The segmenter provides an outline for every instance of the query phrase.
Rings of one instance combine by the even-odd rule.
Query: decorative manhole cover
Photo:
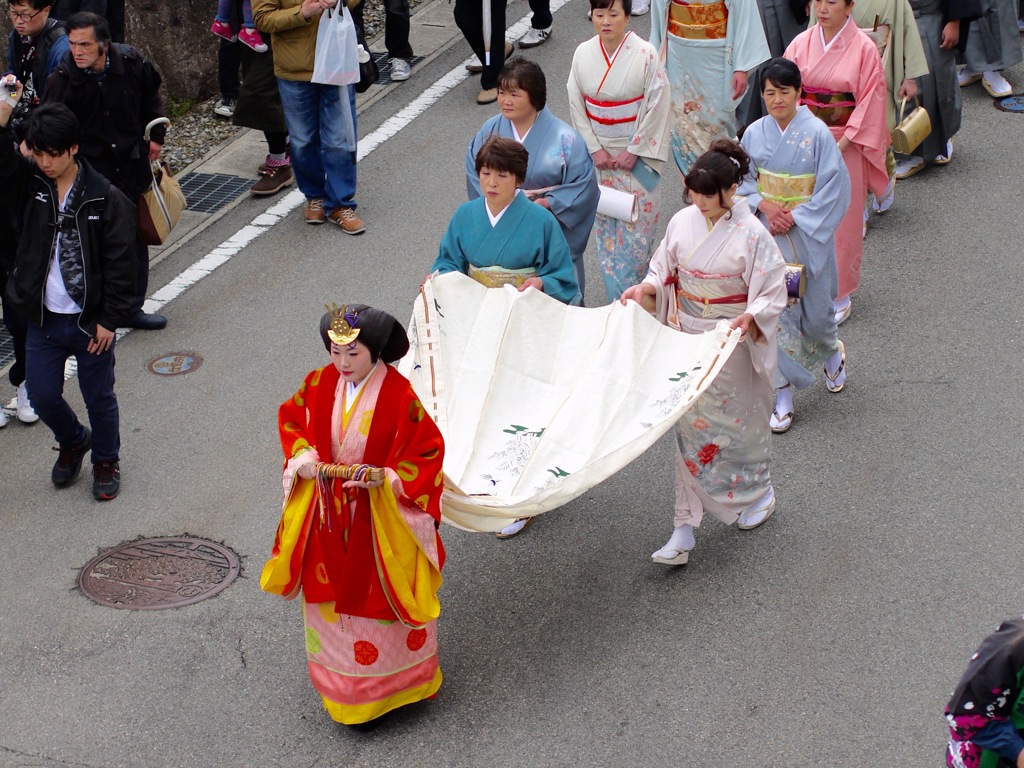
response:
[[[240,564],[234,553],[219,544],[203,539],[188,537],[143,539],[121,545],[105,552],[90,561],[82,570],[78,581],[80,590],[88,597],[99,604],[115,608],[135,610],[154,610],[177,607],[199,602],[224,590],[239,574]]]
[[[995,107],[1002,111],[1019,114],[1024,113],[1024,95],[1014,95],[1004,98],[997,98],[994,103]]]
[[[147,366],[148,370],[155,374],[168,376],[182,374],[196,370],[202,363],[202,358],[197,354],[190,352],[180,352],[162,356],[151,361]]]

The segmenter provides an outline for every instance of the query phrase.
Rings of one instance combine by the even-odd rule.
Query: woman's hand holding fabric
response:
[[[345,488],[357,488],[366,489],[378,487],[383,484],[383,479],[377,480],[369,480],[365,481],[351,480],[343,482],[342,487]]]
[[[730,325],[730,329],[740,329],[741,333],[740,342],[745,341],[748,335],[751,341],[756,342],[760,337],[760,332],[758,327],[754,321],[753,315],[749,313],[745,313],[734,319]]]
[[[519,286],[518,291],[523,292],[529,288],[534,288],[539,291],[543,292],[543,280],[539,277],[531,277],[527,279]]]
[[[648,283],[642,283],[632,286],[624,291],[620,298],[620,302],[624,305],[630,300],[634,301],[641,304],[644,296],[655,296],[656,292],[654,286]]]

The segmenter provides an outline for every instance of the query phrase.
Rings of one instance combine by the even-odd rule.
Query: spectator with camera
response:
[[[9,128],[15,139],[19,140],[19,131],[30,111],[40,103],[46,82],[50,75],[68,53],[69,47],[63,23],[50,17],[51,0],[8,0],[8,13],[12,28],[8,39],[7,58],[9,70],[22,85],[22,94],[11,118]]]

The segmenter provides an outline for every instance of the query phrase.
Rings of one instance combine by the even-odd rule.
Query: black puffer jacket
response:
[[[65,104],[75,113],[81,124],[80,156],[86,159],[134,202],[150,186],[152,179],[148,157],[148,146],[143,137],[145,126],[155,118],[165,116],[160,92],[161,78],[156,68],[136,49],[127,45],[113,44],[108,52],[109,66],[102,80],[77,68],[70,52],[49,77],[43,97],[44,103],[60,102]],[[151,139],[162,144],[165,131],[162,125],[153,131]]]
[[[87,161],[80,160],[83,171],[83,202],[66,220],[65,226],[75,226],[79,230],[84,263],[85,293],[79,327],[87,335],[94,336],[97,322],[109,330],[115,330],[131,313],[135,296],[136,262],[134,247],[136,236],[136,209],[127,197],[91,167]],[[0,205],[7,209],[16,206],[21,210],[21,232],[13,271],[7,283],[4,301],[31,323],[42,325],[46,284],[58,219],[57,191],[53,182],[16,151],[7,128],[0,128]]]

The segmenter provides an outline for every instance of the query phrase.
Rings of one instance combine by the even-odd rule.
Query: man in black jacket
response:
[[[8,12],[12,28],[8,37],[7,58],[10,70],[24,86],[22,97],[12,119],[12,130],[15,136],[19,135],[18,126],[22,124],[30,111],[40,103],[45,85],[50,75],[70,51],[62,22],[50,17],[50,0],[10,0]]]
[[[70,52],[49,78],[44,95],[44,103],[60,102],[68,106],[81,122],[80,155],[135,203],[152,182],[150,161],[159,158],[164,136],[163,125],[154,129],[150,141],[144,139],[145,126],[156,118],[165,116],[160,92],[161,78],[155,67],[134,47],[112,43],[106,22],[95,14],[83,12],[72,16],[66,23]],[[135,245],[137,261],[137,287],[132,311],[125,321],[125,327],[156,330],[167,325],[163,315],[144,313],[142,307],[147,292],[149,263],[148,249],[140,242]]]
[[[71,484],[79,474],[84,455],[92,449],[93,495],[98,500],[114,499],[120,488],[118,403],[113,389],[115,332],[131,309],[135,280],[135,212],[129,199],[85,161],[77,158],[80,125],[72,112],[62,104],[42,105],[33,112],[25,125],[25,142],[32,153],[34,165],[17,152],[8,129],[12,108],[4,101],[0,105],[0,205],[21,208],[21,235],[15,262],[4,299],[28,320],[27,349],[27,387],[34,407],[59,444],[59,454],[50,478],[58,488]],[[88,413],[91,430],[83,426],[63,396],[65,360],[71,355],[76,359],[79,384]]]

